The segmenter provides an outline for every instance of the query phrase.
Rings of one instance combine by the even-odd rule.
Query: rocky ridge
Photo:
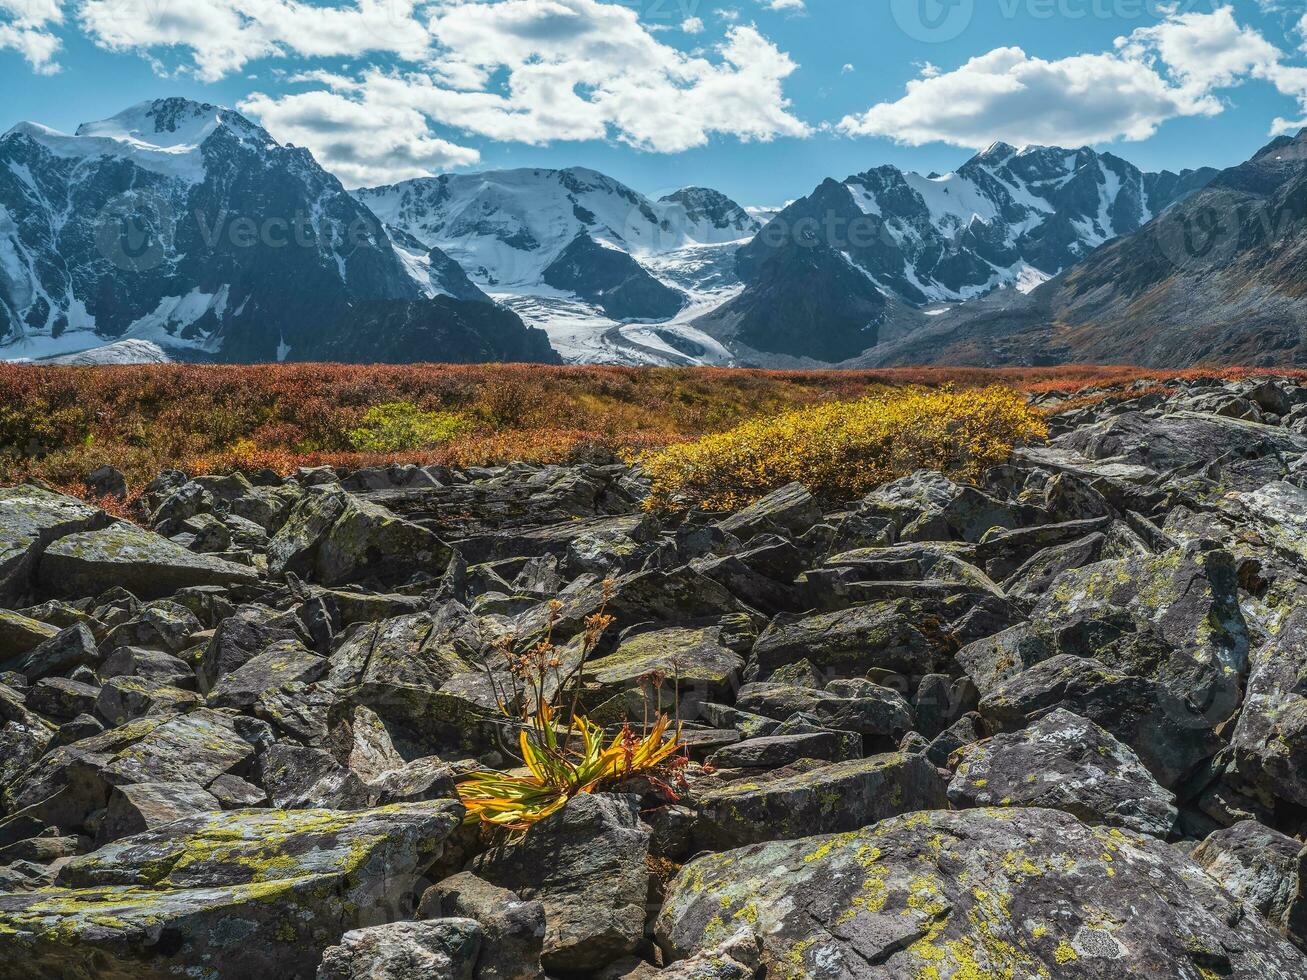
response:
[[[1050,444],[1019,450],[975,487],[919,472],[853,501],[819,501],[794,484],[735,514],[650,514],[639,469],[599,463],[458,470],[414,467],[159,477],[145,490],[139,527],[38,485],[0,491],[0,977],[624,978],[1225,977],[1295,980],[1307,974],[1307,705],[1300,690],[1307,647],[1307,389],[1279,380],[1196,379],[1059,412],[1060,394],[1039,397],[1053,416]],[[605,725],[640,719],[652,688],[679,707],[691,758],[678,799],[645,782],[575,799],[522,838],[492,840],[462,822],[454,783],[473,767],[512,767],[488,676],[506,670],[500,637],[539,638],[553,612],[555,641],[566,651],[604,599],[617,621],[585,668],[584,710]],[[111,492],[122,484],[105,470],[95,480]]]

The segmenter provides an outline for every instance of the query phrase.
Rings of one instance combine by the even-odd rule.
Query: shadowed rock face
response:
[[[493,980],[573,976],[690,978],[803,977],[1294,978],[1307,976],[1304,671],[1307,613],[1307,389],[1285,380],[1192,380],[1062,411],[1047,393],[1052,445],[1026,447],[967,487],[936,473],[916,472],[854,500],[822,500],[791,484],[732,514],[649,512],[645,476],[625,464],[307,469],[292,476],[165,474],[147,487],[130,523],[36,486],[0,489],[0,574],[11,601],[0,622],[0,978],[363,977],[415,974]],[[679,717],[689,757],[679,768],[582,793],[524,835],[491,836],[461,823],[456,782],[473,769],[515,770],[518,735],[498,707],[516,680],[503,637],[526,649],[549,636],[560,674],[578,669],[578,706],[613,735],[663,709]],[[616,618],[583,664],[581,635],[601,610]]]

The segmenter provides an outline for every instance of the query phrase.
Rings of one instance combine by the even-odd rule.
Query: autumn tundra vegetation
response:
[[[1129,367],[1077,366],[1011,369],[934,368],[867,371],[785,371],[514,365],[164,365],[77,367],[0,364],[0,485],[36,479],[85,497],[84,476],[99,465],[114,465],[137,490],[164,469],[195,473],[269,469],[285,474],[305,465],[356,467],[401,462],[469,466],[595,458],[642,458],[662,480],[654,502],[730,506],[793,478],[854,495],[907,469],[935,466],[963,478],[1002,454],[1004,444],[1040,438],[1039,413],[1020,410],[1017,401],[1051,399],[1059,408],[1130,396],[1205,372],[1158,372]],[[1251,369],[1219,371],[1227,380],[1258,373]],[[874,465],[847,466],[852,458],[864,460],[876,444]]]

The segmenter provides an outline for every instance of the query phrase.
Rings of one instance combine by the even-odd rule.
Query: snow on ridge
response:
[[[202,183],[206,177],[201,146],[218,128],[228,128],[244,139],[272,142],[266,133],[237,113],[217,106],[178,99],[164,99],[141,103],[107,119],[83,124],[71,135],[34,122],[20,122],[9,130],[4,137],[25,136],[44,147],[55,156],[65,158],[118,157],[125,158],[143,169],[192,184]]]

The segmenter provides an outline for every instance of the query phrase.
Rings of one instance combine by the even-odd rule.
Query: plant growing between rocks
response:
[[[680,725],[658,707],[652,720],[647,717],[639,733],[627,722],[607,741],[602,727],[577,712],[585,665],[614,618],[606,612],[609,583],[605,583],[605,604],[585,619],[578,658],[569,666],[551,638],[562,603],[553,599],[544,638],[524,651],[517,651],[511,634],[502,640],[499,646],[508,664],[506,689],[488,666],[486,672],[500,710],[517,731],[517,749],[527,773],[488,770],[474,773],[457,785],[459,795],[467,811],[467,820],[521,833],[557,811],[576,795],[598,792],[639,775],[666,786],[666,777],[675,778],[684,762]]]

